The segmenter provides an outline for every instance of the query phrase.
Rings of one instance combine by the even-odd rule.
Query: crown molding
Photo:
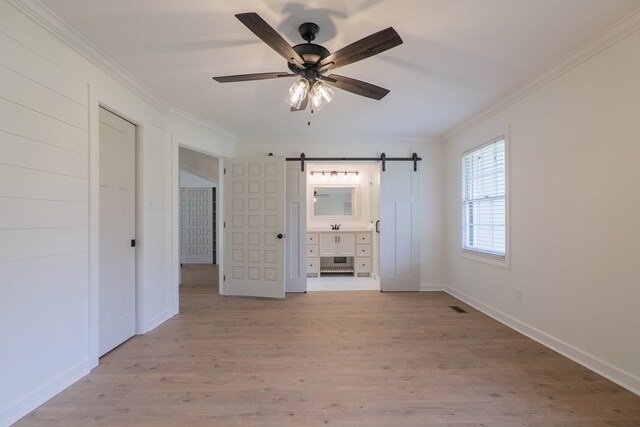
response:
[[[225,130],[218,127],[213,124],[174,107],[135,77],[53,12],[37,0],[6,0],[23,13],[80,54],[135,94],[162,113],[198,126],[203,127],[223,138],[233,141],[236,137]]]
[[[49,9],[37,0],[7,0],[10,3],[66,44],[104,71],[163,113],[167,113],[172,106],[152,91],[83,36]]]
[[[528,81],[508,96],[486,108],[482,112],[471,117],[444,134],[443,138],[445,142],[465,132],[508,107],[576,67],[597,54],[640,29],[640,7],[601,33],[592,38],[581,46],[573,51],[563,59],[553,64],[536,77]]]
[[[341,145],[346,144],[373,144],[384,145],[413,144],[431,144],[442,143],[444,139],[431,137],[423,138],[364,138],[360,137],[354,138],[314,138],[302,137],[296,138],[294,137],[288,138],[266,137],[264,138],[239,138],[234,142],[239,145],[246,144],[290,144],[294,145],[307,144],[315,144],[324,145],[337,144]]]
[[[221,137],[222,138],[235,143],[237,142],[237,137],[233,134],[223,129],[216,126],[205,120],[179,109],[174,107],[170,107],[169,112],[168,110],[167,115],[175,119],[181,120],[190,124],[205,128],[209,131]]]

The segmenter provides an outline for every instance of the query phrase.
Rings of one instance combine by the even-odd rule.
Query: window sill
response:
[[[510,269],[510,262],[508,254],[503,257],[486,253],[464,249],[461,249],[460,256],[465,259],[498,267],[506,269]]]

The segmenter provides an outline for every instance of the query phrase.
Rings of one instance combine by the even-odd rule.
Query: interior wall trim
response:
[[[462,134],[542,87],[614,44],[640,29],[640,7],[601,33],[595,36],[581,46],[574,50],[564,58],[556,62],[541,73],[521,86],[509,95],[484,109],[479,113],[468,118],[457,125],[443,135],[444,142],[448,141]]]
[[[585,351],[521,321],[454,288],[448,287],[445,291],[457,299],[475,308],[488,316],[566,357],[628,390],[640,396],[640,378],[635,375]]]
[[[169,111],[167,113],[170,117],[187,122],[187,123],[195,125],[199,127],[204,128],[226,140],[232,142],[236,143],[236,136],[229,132],[224,129],[218,127],[205,120],[190,114],[182,110],[178,109],[174,107],[170,107]]]
[[[174,107],[121,66],[38,0],[6,0],[11,4],[59,39],[123,85],[163,114],[189,122],[198,126],[206,128],[224,138],[233,141],[236,137],[231,133],[191,114]]]
[[[88,359],[68,370],[49,382],[41,388],[36,390],[30,394],[22,397],[17,401],[5,408],[0,408],[0,425],[11,425],[19,420],[30,412],[44,403],[86,375],[94,368],[98,365],[97,360],[93,361]]]
[[[439,284],[421,283],[419,286],[419,292],[439,292],[443,291],[447,292],[448,286],[444,284]]]
[[[312,137],[306,138],[280,138],[258,137],[252,138],[248,137],[244,137],[235,141],[236,144],[263,144],[267,145],[280,144],[289,144],[293,145],[308,144],[323,144],[323,146],[333,144],[337,145],[360,144],[391,145],[406,144],[411,145],[438,144],[444,141],[440,138],[433,138],[429,137],[421,138],[316,138]]]

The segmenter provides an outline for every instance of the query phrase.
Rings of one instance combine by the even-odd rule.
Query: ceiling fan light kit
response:
[[[311,108],[314,110],[320,110],[323,106],[327,104],[333,99],[334,95],[334,91],[326,84],[321,81],[316,81],[313,85],[311,89],[310,94]]]
[[[291,111],[304,111],[310,102],[312,111],[319,110],[333,99],[334,92],[331,86],[368,98],[379,100],[388,94],[388,90],[366,82],[335,74],[325,75],[327,71],[365,59],[402,44],[402,40],[395,30],[391,27],[368,36],[332,53],[323,46],[312,43],[319,32],[319,26],[311,21],[299,25],[299,32],[305,43],[291,46],[265,21],[256,13],[242,13],[235,16],[251,31],[280,55],[287,60],[287,67],[293,73],[278,72],[212,77],[216,81],[223,83],[291,77],[299,77],[289,89],[289,94],[285,100],[291,107]]]
[[[292,85],[289,90],[289,95],[285,98],[285,102],[291,105],[291,107],[296,109],[300,109],[302,102],[306,100],[307,95],[309,88],[309,84],[308,80],[304,78],[300,78],[295,82]]]

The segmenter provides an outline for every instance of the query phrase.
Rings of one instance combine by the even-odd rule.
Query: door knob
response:
[[[280,239],[281,239],[285,236],[284,235],[280,233],[281,234],[277,234],[277,238]]]

